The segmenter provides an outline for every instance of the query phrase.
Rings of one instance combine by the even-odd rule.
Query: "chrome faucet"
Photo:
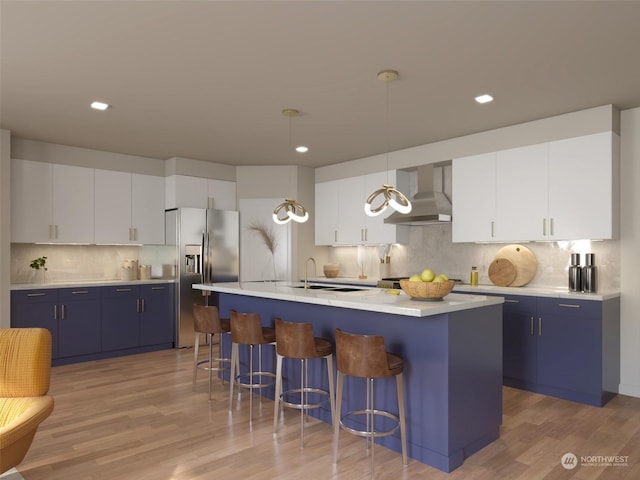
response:
[[[310,257],[306,259],[305,264],[305,275],[304,288],[308,290],[308,268],[307,270],[309,260],[313,261],[314,269],[314,277],[317,273],[316,272],[316,263],[314,257]]]

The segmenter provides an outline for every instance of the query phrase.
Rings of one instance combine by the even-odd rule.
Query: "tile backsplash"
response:
[[[175,247],[167,246],[114,246],[92,245],[52,245],[30,244],[11,244],[11,284],[34,283],[42,283],[41,273],[29,267],[32,260],[46,255],[47,259],[46,283],[53,282],[108,280],[121,280],[121,272],[120,268],[126,259],[137,259],[139,264],[158,265],[175,265]]]
[[[471,266],[478,266],[480,284],[491,284],[488,274],[488,269],[496,253],[506,244],[451,243],[451,224],[439,224],[411,228],[409,245],[393,245],[391,249],[390,276],[408,276],[427,268],[446,273],[452,278],[460,279],[465,283],[469,282]],[[522,244],[533,252],[537,259],[538,265],[537,271],[529,286],[544,287],[568,287],[568,270],[571,253],[580,253],[582,264],[584,264],[585,253],[595,253],[596,266],[598,267],[598,290],[620,289],[620,267],[619,240],[595,241],[582,240],[571,242],[532,242]],[[380,279],[380,266],[378,247],[329,247],[329,261],[341,264],[339,276],[354,277],[359,275],[361,268],[358,264],[358,259],[364,260],[364,273],[371,279]]]

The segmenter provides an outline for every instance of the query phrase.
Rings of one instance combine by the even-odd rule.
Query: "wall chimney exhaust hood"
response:
[[[417,183],[418,187],[417,192],[411,200],[413,208],[409,214],[400,214],[396,212],[384,219],[384,223],[402,225],[423,225],[445,223],[451,222],[451,217],[452,211],[451,202],[444,192],[444,167],[437,167],[442,169],[442,187],[440,191],[436,191],[434,187],[434,165],[425,165],[417,168]]]

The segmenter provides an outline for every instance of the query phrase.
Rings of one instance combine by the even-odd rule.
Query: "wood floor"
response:
[[[248,428],[248,394],[244,393],[242,401],[231,416],[228,411],[228,389],[215,381],[213,400],[208,402],[206,376],[201,374],[195,393],[191,386],[192,350],[165,351],[53,368],[51,392],[55,399],[55,411],[41,426],[27,456],[18,469],[26,480],[108,480],[283,479],[368,479],[370,475],[368,456],[362,439],[342,433],[338,466],[333,468],[331,454],[332,431],[328,423],[313,423],[308,427],[305,448],[299,449],[299,426],[297,412],[286,409],[284,423],[277,438],[272,435],[273,401],[263,400],[261,414],[256,401],[253,431]],[[603,408],[591,407],[504,387],[504,412],[501,438],[467,459],[462,467],[449,475],[415,461],[403,468],[400,455],[381,447],[375,449],[376,479],[487,479],[640,479],[640,399],[618,396]],[[622,466],[594,466],[582,464],[570,471],[562,467],[559,460],[568,451],[580,456],[625,455],[629,460]]]

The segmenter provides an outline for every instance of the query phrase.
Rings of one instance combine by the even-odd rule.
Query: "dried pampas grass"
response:
[[[248,227],[248,229],[257,233],[262,239],[265,245],[273,256],[278,245],[273,232],[272,228],[259,221],[253,221]]]

